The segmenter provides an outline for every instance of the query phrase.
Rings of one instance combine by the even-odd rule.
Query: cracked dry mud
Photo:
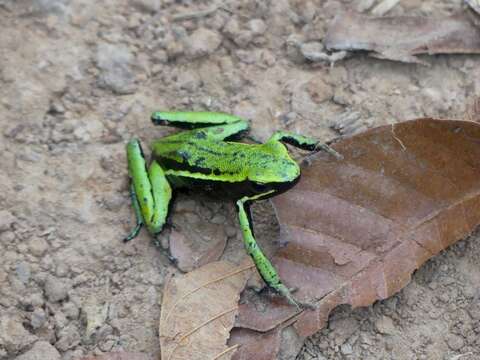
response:
[[[333,64],[308,62],[301,49],[320,49],[327,24],[342,7],[352,7],[352,1],[251,0],[225,1],[216,9],[211,1],[135,0],[104,1],[74,0],[0,0],[0,154],[0,359],[32,359],[42,355],[50,359],[68,359],[115,350],[141,351],[159,357],[158,324],[163,281],[167,272],[180,271],[153,244],[145,232],[126,246],[121,240],[134,223],[128,196],[124,144],[135,134],[145,143],[171,132],[169,128],[153,128],[148,116],[155,109],[205,109],[231,112],[253,120],[253,135],[264,140],[276,129],[289,129],[325,140],[375,126],[418,117],[463,118],[467,104],[480,92],[480,56],[424,56],[430,67],[377,60],[358,53]],[[410,285],[392,298],[361,309],[338,308],[332,315],[328,327],[307,340],[297,359],[479,359],[480,353],[480,237],[474,234],[441,254],[416,272]],[[183,195],[178,197],[172,222],[199,223],[216,236],[228,237],[227,252],[240,258],[243,252],[233,206]],[[404,0],[389,15],[450,15],[462,7],[461,1]],[[255,205],[255,224],[261,244],[274,241],[278,229],[269,203]],[[160,239],[163,245],[168,244],[168,230]],[[212,228],[225,223],[223,231]]]

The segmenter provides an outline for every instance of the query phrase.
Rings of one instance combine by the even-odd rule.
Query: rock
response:
[[[16,357],[16,360],[42,360],[46,359],[51,360],[60,360],[60,355],[58,351],[49,343],[45,341],[37,341],[31,349],[20,356]]]
[[[380,318],[375,321],[375,326],[378,332],[382,334],[384,334],[391,335],[395,333],[395,327],[393,322],[392,319],[386,316],[381,316]]]
[[[351,345],[347,343],[345,343],[341,346],[340,350],[342,354],[346,356],[349,355],[353,354],[353,349]]]
[[[79,316],[79,310],[77,306],[72,302],[67,302],[63,304],[63,311],[68,319],[77,319]]]
[[[15,221],[16,220],[12,213],[6,210],[1,210],[0,213],[0,232],[3,232],[9,230]]]
[[[156,12],[160,9],[161,5],[161,0],[131,0],[132,4],[137,8],[142,11],[149,12]]]
[[[50,302],[57,302],[66,299],[68,295],[68,291],[72,288],[71,287],[70,283],[63,279],[57,278],[52,276],[48,276],[46,280],[44,288],[45,289],[45,293]]]
[[[61,351],[64,352],[74,347],[80,343],[81,338],[79,333],[76,327],[72,323],[59,331],[58,336],[59,340],[55,343],[55,347]]]
[[[97,65],[101,71],[99,79],[99,86],[105,88],[109,89],[118,94],[129,94],[134,93],[136,88],[134,82],[135,78],[131,69],[131,65],[134,59],[133,55],[127,47],[123,45],[100,44],[97,49]]]
[[[209,55],[213,53],[220,45],[222,41],[222,38],[218,32],[204,28],[199,28],[186,38],[185,43],[186,51],[190,58],[194,59]]]
[[[48,249],[49,245],[46,240],[40,237],[32,237],[28,243],[28,248],[31,254],[35,256],[39,257],[43,256]]]
[[[450,334],[447,338],[446,341],[451,350],[456,351],[460,350],[464,345],[464,340],[463,338],[459,336],[454,334]]]
[[[30,279],[31,275],[29,264],[23,261],[22,261],[18,263],[17,262],[15,269],[16,274],[18,279],[24,284],[27,284]]]
[[[67,10],[66,3],[69,1],[65,0],[35,0],[31,2],[34,4],[34,8],[42,13],[46,14],[50,13],[55,14],[62,14],[66,12]]]
[[[47,320],[47,316],[45,312],[42,308],[37,308],[32,312],[30,323],[34,330],[42,327],[46,322]]]
[[[5,314],[0,317],[0,345],[6,349],[8,353],[13,353],[18,352],[33,343],[37,338],[33,335],[28,332],[22,325],[23,319],[19,315]]]
[[[260,19],[253,19],[248,22],[248,26],[253,35],[257,36],[259,35],[263,35],[265,32],[267,28],[267,27],[264,21]]]

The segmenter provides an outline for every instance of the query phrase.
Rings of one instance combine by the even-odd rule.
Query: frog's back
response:
[[[249,144],[233,142],[215,141],[208,139],[199,139],[175,137],[160,139],[152,145],[153,158],[161,165],[170,181],[174,187],[186,187],[206,191],[221,197],[236,197],[255,194],[266,189],[265,185],[272,186],[276,183],[282,187],[290,182],[293,184],[297,179],[300,173],[298,166],[289,156],[285,146],[279,143],[273,144]]]
[[[233,182],[245,180],[248,176],[248,163],[252,155],[256,150],[257,145],[218,141],[214,141],[203,139],[188,139],[183,140],[167,139],[156,142],[153,146],[153,157],[162,167],[168,173],[178,172],[184,176],[201,179],[215,179],[219,181]]]

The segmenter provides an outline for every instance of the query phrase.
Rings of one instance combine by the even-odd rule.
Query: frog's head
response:
[[[249,178],[254,193],[258,194],[272,190],[276,190],[276,193],[285,191],[294,186],[300,177],[300,169],[297,163],[290,159],[280,159],[266,164],[258,164],[258,166],[252,166],[249,173]]]

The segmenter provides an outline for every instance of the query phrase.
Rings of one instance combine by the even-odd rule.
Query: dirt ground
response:
[[[224,110],[253,120],[253,136],[264,140],[276,129],[287,129],[327,140],[369,127],[420,117],[463,118],[467,103],[480,94],[480,57],[471,55],[423,57],[431,66],[394,63],[356,54],[333,64],[308,62],[300,51],[302,44],[322,42],[328,22],[343,8],[355,8],[357,1],[313,0],[228,0],[220,2],[184,0],[0,0],[0,245],[0,359],[33,359],[35,355],[47,359],[68,359],[115,350],[141,351],[159,357],[158,329],[159,303],[166,272],[179,270],[153,245],[146,231],[126,246],[121,240],[134,224],[127,188],[125,142],[135,135],[145,143],[171,132],[170,128],[153,128],[148,115],[155,109]],[[327,328],[307,340],[297,359],[480,359],[480,235],[473,235],[439,255],[414,274],[412,282],[396,296],[363,309],[338,308],[332,315]],[[175,209],[174,219],[189,211],[191,216],[179,220],[206,226],[222,225],[216,235],[230,238],[227,251],[244,254],[232,206],[193,200],[181,195]],[[443,16],[461,10],[463,1],[403,0],[389,14]],[[267,203],[254,207],[259,238],[274,238],[278,228]],[[168,232],[161,239],[168,244]]]

